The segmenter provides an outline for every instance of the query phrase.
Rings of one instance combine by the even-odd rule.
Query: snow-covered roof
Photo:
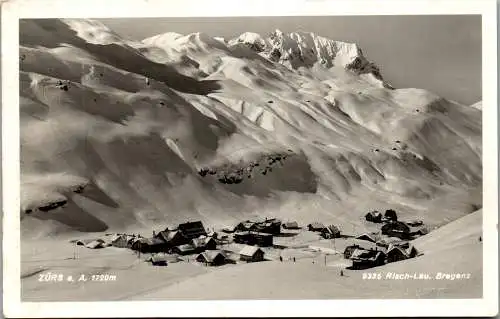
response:
[[[250,257],[255,255],[258,251],[262,251],[263,252],[259,247],[255,246],[251,246],[247,245],[240,251],[240,255],[246,256],[250,256]]]

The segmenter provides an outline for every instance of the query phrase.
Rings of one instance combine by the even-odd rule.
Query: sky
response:
[[[410,87],[426,89],[448,99],[465,104],[472,104],[482,99],[482,85],[481,81],[482,65],[481,15],[426,15],[400,16],[325,16],[303,17],[202,17],[172,18],[128,18],[98,19],[120,35],[131,40],[139,40],[155,35],[167,32],[177,32],[183,34],[203,32],[212,36],[235,37],[246,31],[259,33],[265,35],[277,29],[284,32],[303,31],[312,32],[331,39],[358,43],[366,57],[380,67],[383,78],[397,88],[405,88]]]

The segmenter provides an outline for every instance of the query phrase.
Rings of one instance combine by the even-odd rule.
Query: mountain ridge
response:
[[[90,20],[54,20],[20,20],[21,219],[23,229],[44,236],[77,231],[94,232],[108,229],[149,228],[153,225],[179,222],[189,219],[202,219],[212,224],[225,224],[253,215],[266,215],[306,222],[311,219],[324,219],[344,227],[360,224],[359,217],[373,207],[391,207],[401,211],[402,216],[419,215],[432,224],[440,225],[474,210],[481,204],[482,162],[481,111],[439,97],[424,89],[391,89],[372,74],[369,60],[353,62],[363,54],[357,45],[336,48],[347,55],[330,57],[331,67],[322,66],[317,55],[304,58],[304,65],[298,66],[299,56],[285,40],[308,34],[280,35],[272,46],[290,55],[286,59],[274,61],[266,57],[269,48],[259,52],[238,41],[221,41],[204,34],[156,36],[140,42],[124,40],[100,23]],[[200,176],[199,171],[208,167],[225,177],[277,153],[292,155],[265,172],[264,163],[238,184],[221,183],[215,175]],[[39,209],[56,202],[63,204],[46,212]],[[310,36],[309,40],[321,44],[321,38]]]

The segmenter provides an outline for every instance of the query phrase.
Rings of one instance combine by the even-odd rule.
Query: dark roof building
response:
[[[272,234],[250,231],[245,232],[239,232],[234,234],[233,238],[234,242],[249,245],[257,245],[263,247],[273,246],[273,236]]]
[[[376,211],[371,211],[365,215],[365,219],[370,222],[378,223],[382,222],[382,215],[380,212]]]
[[[194,222],[189,222],[181,224],[179,224],[178,229],[186,238],[190,240],[202,236],[207,236],[207,233],[201,221],[196,221]]]
[[[139,251],[143,253],[166,252],[167,252],[169,247],[165,243],[164,241],[157,238],[138,238],[132,242],[131,249],[134,250]]]
[[[398,221],[393,221],[389,223],[388,223],[383,226],[382,225],[381,231],[383,235],[387,235],[393,237],[397,237],[401,239],[408,239],[411,237],[410,228],[409,226],[402,222]]]
[[[311,231],[315,231],[320,232],[327,228],[326,227],[326,226],[321,223],[317,222],[313,222],[313,223],[308,224],[308,230]]]
[[[346,247],[343,254],[345,259],[349,259],[354,251],[360,248],[360,246],[358,245],[351,245]]]
[[[247,231],[254,230],[255,226],[256,223],[248,220],[247,221],[241,222],[236,225],[234,229],[236,231]]]
[[[397,217],[396,211],[392,209],[389,209],[385,211],[384,217],[386,220],[397,221],[398,218]]]
[[[285,229],[299,229],[299,226],[297,222],[295,221],[290,221],[292,222],[287,222],[281,225]]]
[[[337,238],[339,238],[341,234],[340,230],[337,226],[331,225],[322,230],[321,233],[322,237],[326,239]]]
[[[395,262],[403,260],[410,258],[409,257],[404,248],[403,248],[399,246],[393,246],[388,249],[387,254],[387,261],[388,263]]]

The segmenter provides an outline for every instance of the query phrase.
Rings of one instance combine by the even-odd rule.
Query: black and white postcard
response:
[[[389,1],[160,1],[156,0],[52,1],[7,1],[2,6],[2,132],[4,309],[8,317],[209,316],[324,316],[495,315],[498,311],[497,148],[496,1]]]

